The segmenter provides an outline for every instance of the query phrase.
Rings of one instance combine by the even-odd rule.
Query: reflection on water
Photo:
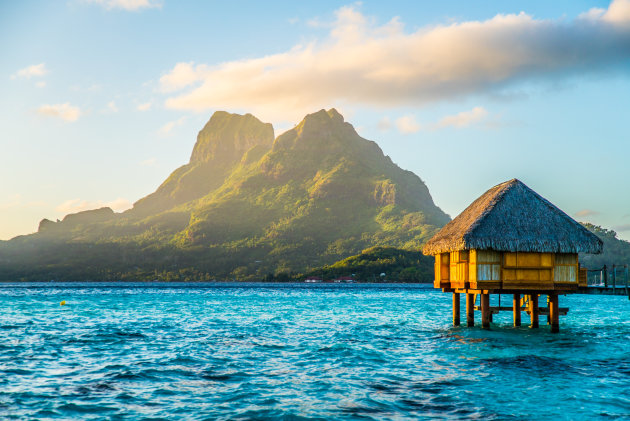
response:
[[[257,285],[177,284],[139,284],[45,285],[0,285],[0,417],[35,418],[302,419],[551,419],[630,418],[630,304],[621,297],[573,296],[562,299],[562,305],[571,307],[569,315],[561,319],[561,333],[552,335],[543,323],[538,331],[524,326],[514,329],[509,311],[495,316],[492,330],[450,326],[450,296],[429,289],[405,286],[321,285]]]

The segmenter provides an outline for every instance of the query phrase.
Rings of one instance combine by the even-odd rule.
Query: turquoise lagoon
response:
[[[200,419],[296,419],[498,419],[630,419],[630,302],[625,296],[563,296],[559,305],[571,307],[568,315],[561,318],[561,333],[552,335],[541,317],[541,329],[511,327],[511,314],[496,316],[491,330],[450,326],[450,296],[425,287],[400,285],[206,284],[0,284],[0,419]]]

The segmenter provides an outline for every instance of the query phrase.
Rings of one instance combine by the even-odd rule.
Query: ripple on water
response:
[[[225,286],[104,285],[90,287],[0,286],[0,296],[13,304],[0,318],[0,418],[123,419],[279,419],[296,420],[345,419],[563,419],[630,418],[630,351],[626,343],[630,333],[630,306],[627,301],[568,296],[566,303],[572,310],[562,321],[562,333],[553,336],[543,324],[540,329],[512,328],[508,319],[498,317],[491,331],[450,327],[450,296],[425,289],[390,286],[350,286],[330,287],[243,285]],[[60,297],[72,304],[62,309],[58,305]]]

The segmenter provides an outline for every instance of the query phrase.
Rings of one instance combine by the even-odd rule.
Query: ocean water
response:
[[[451,326],[451,296],[426,288],[396,285],[386,286],[342,285],[166,285],[148,284],[6,284],[0,286],[0,419],[143,419],[147,420],[332,419],[495,419],[499,420],[572,419],[630,419],[630,300],[619,296],[561,296],[560,307],[571,307],[567,316],[561,318],[561,333],[552,335],[541,316],[541,329],[512,328],[511,314],[496,316],[491,330]]]

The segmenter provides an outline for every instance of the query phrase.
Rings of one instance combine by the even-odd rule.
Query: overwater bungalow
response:
[[[493,314],[502,310],[513,310],[515,326],[520,325],[521,310],[530,313],[532,327],[538,327],[538,316],[541,311],[548,314],[552,332],[559,331],[559,314],[567,312],[558,307],[558,295],[576,292],[581,283],[586,287],[586,271],[579,268],[578,253],[601,253],[603,246],[602,240],[516,178],[493,187],[476,200],[458,216],[446,225],[424,245],[423,254],[435,256],[435,275],[434,286],[445,292],[453,293],[453,323],[459,325],[459,293],[466,293],[467,326],[473,326],[476,295],[480,296],[480,307],[482,314],[482,327],[488,328]],[[512,294],[512,307],[490,307],[490,294]],[[541,294],[548,297],[549,308],[539,309],[538,298]]]

